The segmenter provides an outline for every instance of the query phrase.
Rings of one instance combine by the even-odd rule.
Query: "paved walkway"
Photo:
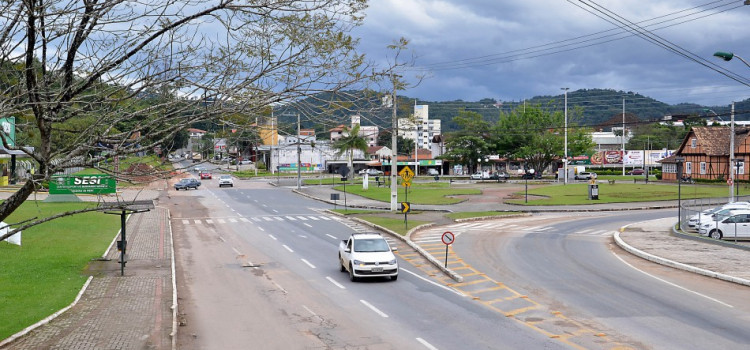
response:
[[[133,215],[127,223],[130,257],[123,277],[119,276],[118,252],[113,249],[106,253],[107,261],[93,262],[90,271],[92,276],[77,302],[68,310],[24,334],[18,335],[0,342],[0,349],[169,349],[175,347],[171,335],[177,329],[174,317],[176,292],[174,288],[172,244],[168,210],[158,207],[150,212]],[[710,240],[687,239],[671,232],[672,218],[634,224],[615,235],[619,245],[633,253],[661,263],[750,285],[749,251],[717,244]],[[629,210],[676,207],[674,202],[606,204],[566,207],[519,207],[502,203],[502,194],[497,189],[485,191],[485,195],[468,197],[463,203],[447,206],[419,206],[419,210],[452,211],[520,210],[545,211]],[[388,209],[389,204],[348,194],[346,203],[351,206]],[[326,201],[334,191],[328,186],[303,187],[299,194]],[[156,199],[161,191],[157,190],[123,191],[123,199]],[[336,204],[343,205],[343,199]]]

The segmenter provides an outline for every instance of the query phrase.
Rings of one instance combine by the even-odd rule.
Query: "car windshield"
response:
[[[354,251],[361,252],[385,252],[389,251],[389,247],[384,239],[358,239],[354,241]]]
[[[182,179],[181,178],[180,183],[187,183],[191,182],[191,179]]]
[[[223,175],[219,178],[221,179],[225,179],[223,180],[230,179],[231,179],[231,176],[226,175]]]

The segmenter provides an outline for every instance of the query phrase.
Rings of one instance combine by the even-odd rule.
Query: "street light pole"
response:
[[[528,177],[529,177],[526,173],[524,177],[525,179],[525,203],[528,203]],[[535,170],[533,169],[529,169],[528,174],[530,174],[532,178],[533,178]]]
[[[679,157],[675,157],[675,161],[677,164],[677,169],[678,191],[678,228],[682,229],[681,228],[681,194],[682,172],[682,165],[685,159],[684,157],[678,156]]]
[[[568,144],[567,140],[568,126],[568,115],[567,96],[567,92],[570,88],[565,87],[561,88],[564,92],[564,157],[563,161],[564,167],[564,184],[567,184],[568,180]]]
[[[746,66],[750,67],[750,63],[749,63],[745,60],[739,56],[733,53],[731,53],[718,51],[713,54],[713,55],[717,57],[721,58],[725,61],[730,61],[731,59],[736,57],[738,59],[743,62]]]
[[[735,146],[735,124],[734,107],[735,105],[733,101],[731,109],[730,124],[730,161],[730,166],[729,170],[731,183],[730,190],[730,202],[734,202],[735,200],[734,194],[735,178],[732,168],[734,164],[731,163],[735,161],[735,154],[734,150]]]

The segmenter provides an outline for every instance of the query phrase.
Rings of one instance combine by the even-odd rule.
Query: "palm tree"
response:
[[[353,169],[352,158],[353,150],[361,150],[366,153],[368,145],[366,139],[360,136],[359,135],[360,125],[358,123],[351,129],[345,127],[344,132],[344,136],[336,141],[332,146],[333,148],[337,150],[336,156],[339,157],[347,152],[348,164],[349,169]],[[347,175],[348,179],[352,177],[352,171]]]

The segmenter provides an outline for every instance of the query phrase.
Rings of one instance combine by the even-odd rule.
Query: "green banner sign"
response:
[[[69,176],[54,176],[49,183],[49,194],[71,194],[75,193],[84,194],[109,194],[116,193],[116,180],[110,175],[73,175]]]

